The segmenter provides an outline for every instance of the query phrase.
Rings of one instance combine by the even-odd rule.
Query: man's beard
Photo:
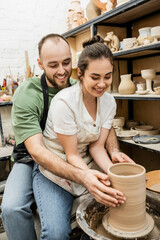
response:
[[[64,84],[60,85],[58,85],[54,79],[54,77],[50,78],[47,74],[45,70],[44,71],[45,75],[47,79],[54,88],[61,89],[65,88],[69,85],[69,81],[71,74],[70,72],[70,74],[68,73],[67,72],[68,76],[68,78],[66,84],[62,85]]]

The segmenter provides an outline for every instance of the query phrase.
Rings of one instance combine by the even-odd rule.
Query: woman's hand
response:
[[[116,152],[112,152],[111,156],[113,164],[114,163],[135,163],[131,158],[124,153],[119,151],[114,151]]]

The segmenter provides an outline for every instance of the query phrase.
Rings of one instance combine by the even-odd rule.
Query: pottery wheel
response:
[[[103,226],[105,229],[106,230],[113,235],[117,237],[128,239],[138,238],[143,237],[149,234],[153,229],[154,225],[154,221],[152,217],[147,213],[146,216],[147,221],[146,225],[142,230],[135,232],[126,232],[116,229],[110,225],[109,220],[109,212],[103,217],[102,222]]]

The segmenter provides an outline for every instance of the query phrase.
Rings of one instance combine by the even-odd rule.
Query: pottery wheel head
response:
[[[154,221],[152,217],[147,213],[146,216],[147,220],[146,225],[143,229],[137,232],[125,232],[118,229],[116,229],[110,225],[109,220],[109,212],[103,217],[102,222],[103,226],[107,232],[108,231],[111,234],[117,237],[123,238],[126,239],[131,239],[140,238],[146,236],[153,230],[154,226]]]

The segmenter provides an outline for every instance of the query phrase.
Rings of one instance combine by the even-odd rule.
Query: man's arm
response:
[[[86,187],[86,188],[92,195],[97,201],[105,205],[114,207],[125,201],[123,200],[117,200],[117,196],[116,196],[114,191],[112,188],[108,187],[101,182],[100,179],[103,181],[107,181],[108,180],[108,176],[107,175],[95,170],[90,169],[86,170],[75,167],[63,160],[53,153],[51,152],[44,146],[42,133],[41,135],[40,133],[30,137],[24,142],[27,149],[30,154],[35,161],[46,169],[55,174],[58,176],[71,180],[77,183],[81,184]]]
[[[112,127],[109,132],[108,139],[107,137],[106,144],[106,148],[111,157],[113,163],[118,163],[118,162],[122,163],[126,162],[133,163],[135,162],[129,157],[127,155],[120,151],[119,145],[115,131],[113,127]]]

